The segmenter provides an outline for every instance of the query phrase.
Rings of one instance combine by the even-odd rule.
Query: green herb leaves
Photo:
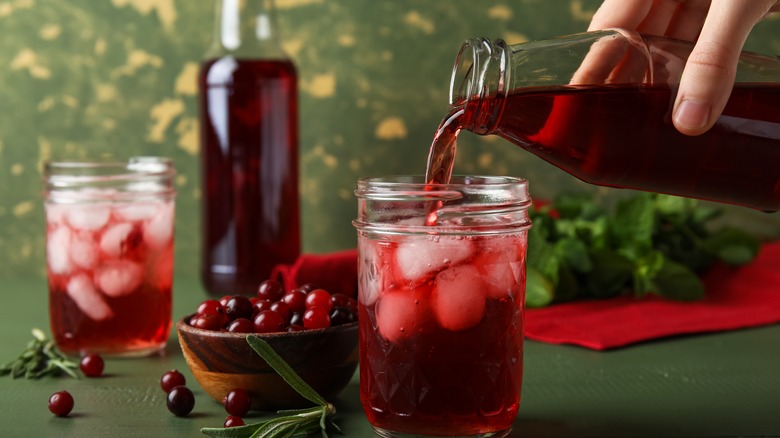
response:
[[[32,331],[34,339],[29,342],[26,349],[15,359],[7,363],[0,368],[0,376],[9,375],[14,379],[22,377],[30,379],[38,379],[45,376],[56,376],[64,372],[77,379],[78,377],[74,370],[78,368],[78,364],[70,360],[62,353],[56,347],[53,340],[48,339],[42,330],[35,328]]]
[[[255,424],[228,428],[202,428],[201,432],[211,437],[234,438],[254,437],[261,438],[286,438],[296,436],[305,436],[319,431],[324,438],[328,438],[327,431],[329,430],[341,433],[340,429],[332,420],[337,410],[296,374],[294,370],[280,357],[266,341],[254,335],[247,335],[247,342],[285,381],[303,397],[318,405],[310,408],[278,411],[281,416]]]
[[[527,265],[528,272],[526,304],[530,307],[542,307],[554,302],[562,302],[580,298],[604,298],[630,293],[638,297],[653,293],[679,300],[696,300],[704,297],[704,288],[698,275],[717,261],[736,266],[751,262],[759,250],[759,242],[746,232],[732,227],[711,230],[710,221],[720,214],[718,210],[701,206],[695,200],[658,194],[638,193],[617,203],[612,214],[590,200],[588,195],[562,195],[551,204],[532,210],[531,215],[534,225],[529,233]]]

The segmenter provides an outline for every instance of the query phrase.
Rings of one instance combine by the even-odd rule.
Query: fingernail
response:
[[[674,117],[675,124],[690,129],[700,129],[707,125],[710,111],[710,105],[703,102],[691,100],[683,100],[678,107]]]

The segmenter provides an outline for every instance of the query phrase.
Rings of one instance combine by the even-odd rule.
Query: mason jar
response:
[[[173,178],[175,173],[171,160],[154,157],[135,157],[126,162],[48,162],[44,167],[46,226],[46,256],[49,290],[49,308],[51,328],[55,342],[62,351],[74,355],[90,353],[129,356],[143,356],[157,352],[165,346],[171,327],[173,266],[174,196]]]
[[[377,433],[382,437],[421,436],[504,436],[508,434],[519,408],[523,366],[523,333],[527,232],[531,224],[527,212],[530,202],[527,180],[507,177],[457,176],[447,185],[425,184],[422,177],[402,176],[398,177],[360,179],[357,184],[358,216],[353,223],[358,232],[359,266],[360,395],[364,411]]]

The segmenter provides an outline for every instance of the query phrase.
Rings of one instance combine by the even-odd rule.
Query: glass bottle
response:
[[[274,264],[294,262],[300,251],[298,167],[297,73],[294,65],[281,48],[272,0],[217,0],[214,43],[201,67],[199,82],[202,153],[202,257],[201,276],[204,287],[211,295],[240,294],[254,293],[259,283],[268,277]]]
[[[697,136],[687,136],[678,132],[672,124],[671,113],[682,70],[692,48],[692,43],[616,29],[611,29],[510,46],[500,40],[470,39],[463,44],[452,72],[450,95],[452,110],[441,127],[455,137],[460,127],[481,135],[498,135],[591,184],[657,192],[745,206],[764,211],[780,211],[780,59],[746,52],[741,54],[734,88],[723,114],[707,133]]]

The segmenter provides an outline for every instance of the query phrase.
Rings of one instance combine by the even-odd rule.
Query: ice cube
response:
[[[141,229],[130,223],[120,223],[109,227],[100,238],[100,249],[106,254],[111,257],[120,257],[139,245],[141,241]]]
[[[65,211],[66,207],[60,204],[49,202],[45,204],[46,220],[48,226],[57,226],[62,225],[65,219]]]
[[[85,269],[90,269],[94,267],[98,257],[95,240],[92,234],[88,232],[76,232],[72,234],[69,254],[71,259],[76,266]]]
[[[70,259],[69,252],[72,237],[70,229],[64,226],[61,226],[50,232],[47,241],[47,257],[48,267],[51,273],[56,274],[68,274],[72,268],[72,263]]]
[[[457,264],[470,257],[473,251],[473,245],[471,241],[460,237],[438,237],[417,239],[401,242],[396,252],[396,265],[399,275],[406,280],[417,281],[429,274]]]
[[[524,257],[525,249],[523,245],[523,240],[519,237],[509,237],[504,239],[496,238],[485,241],[483,250],[475,259],[474,264],[480,272],[486,287],[485,291],[487,296],[494,299],[499,299],[514,295],[524,280]]]
[[[160,203],[154,203],[151,202],[147,203],[136,203],[114,207],[114,214],[119,220],[126,221],[142,221],[151,219],[156,215],[160,207]]]
[[[107,295],[111,297],[120,297],[131,293],[142,283],[144,274],[142,266],[135,262],[127,260],[116,260],[105,263],[96,270],[95,277],[97,287]]]
[[[482,320],[485,309],[485,301],[484,285],[478,269],[471,265],[461,265],[440,272],[436,278],[432,294],[432,308],[437,321],[442,327],[454,331],[464,330],[474,326]]]
[[[419,287],[414,289],[391,289],[382,291],[376,304],[376,320],[380,334],[389,341],[395,343],[414,335],[420,328],[423,323],[428,312],[427,307],[429,287]]]
[[[88,205],[81,204],[68,206],[66,213],[66,217],[69,224],[74,228],[81,230],[93,231],[101,228],[107,224],[110,216],[110,210],[108,206],[96,204]]]
[[[161,204],[157,214],[149,220],[144,222],[143,229],[144,242],[154,249],[159,249],[170,243],[173,235],[174,222],[174,205],[172,201],[165,204]]]
[[[113,312],[102,296],[96,289],[89,277],[85,274],[81,273],[76,275],[69,280],[67,286],[67,293],[76,304],[81,311],[91,319],[97,321],[101,321],[113,317]]]
[[[359,262],[359,301],[366,306],[370,306],[374,304],[377,298],[381,288],[380,280],[377,276],[378,272],[377,259],[378,252],[375,246],[377,243],[362,239],[360,239],[358,245],[360,257]]]

